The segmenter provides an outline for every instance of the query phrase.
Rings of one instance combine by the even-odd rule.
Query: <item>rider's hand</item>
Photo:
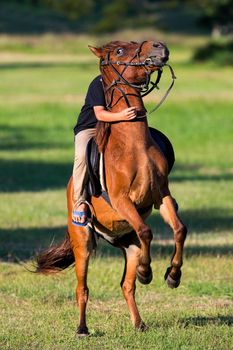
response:
[[[136,107],[130,107],[125,109],[120,112],[118,112],[118,119],[121,120],[125,120],[125,121],[129,120],[134,119],[137,115]]]

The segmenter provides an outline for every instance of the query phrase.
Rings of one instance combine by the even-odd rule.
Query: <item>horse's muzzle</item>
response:
[[[151,51],[148,58],[146,60],[147,65],[150,66],[163,66],[168,61],[169,57],[169,51],[165,44],[164,44],[160,42],[157,42],[153,43]]]

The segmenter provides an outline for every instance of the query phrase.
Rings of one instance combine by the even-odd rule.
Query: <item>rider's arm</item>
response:
[[[93,107],[95,115],[97,119],[97,120],[107,122],[113,122],[117,121],[130,120],[135,118],[136,116],[136,108],[134,107],[127,108],[119,112],[114,113],[114,112],[107,111],[104,106],[95,106]]]

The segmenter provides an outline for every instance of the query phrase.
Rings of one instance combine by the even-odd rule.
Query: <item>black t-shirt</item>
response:
[[[79,132],[86,129],[91,128],[95,128],[97,121],[94,111],[93,107],[96,106],[106,106],[105,98],[101,79],[101,75],[99,75],[92,81],[88,89],[86,97],[84,106],[82,108],[78,118],[76,126],[74,127],[74,131],[75,135]]]

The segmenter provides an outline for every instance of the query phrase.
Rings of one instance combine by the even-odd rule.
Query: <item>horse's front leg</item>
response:
[[[167,195],[162,199],[162,203],[160,206],[160,213],[166,223],[168,223],[173,230],[175,243],[175,248],[173,256],[171,260],[171,266],[167,270],[165,274],[165,279],[169,288],[176,288],[180,285],[181,271],[181,267],[183,262],[182,258],[183,254],[183,248],[185,240],[187,233],[187,229],[179,217],[177,213],[177,205],[171,195]]]
[[[86,336],[89,334],[88,329],[86,323],[86,308],[88,300],[88,294],[89,292],[87,284],[87,274],[89,258],[93,247],[92,243],[93,239],[91,231],[89,231],[88,227],[76,227],[74,226],[71,231],[70,234],[71,245],[74,253],[75,259],[75,268],[77,280],[78,284],[76,290],[76,298],[79,309],[79,324],[77,328],[77,336]]]
[[[150,252],[150,244],[153,237],[152,232],[149,226],[144,223],[144,222],[138,213],[135,206],[129,197],[123,196],[119,196],[115,199],[114,196],[111,196],[111,202],[115,210],[132,226],[136,233],[139,239],[141,247],[141,253],[139,261],[139,264],[137,268],[137,276],[140,282],[144,284],[149,284],[152,279],[152,271],[150,265],[151,261]]]

